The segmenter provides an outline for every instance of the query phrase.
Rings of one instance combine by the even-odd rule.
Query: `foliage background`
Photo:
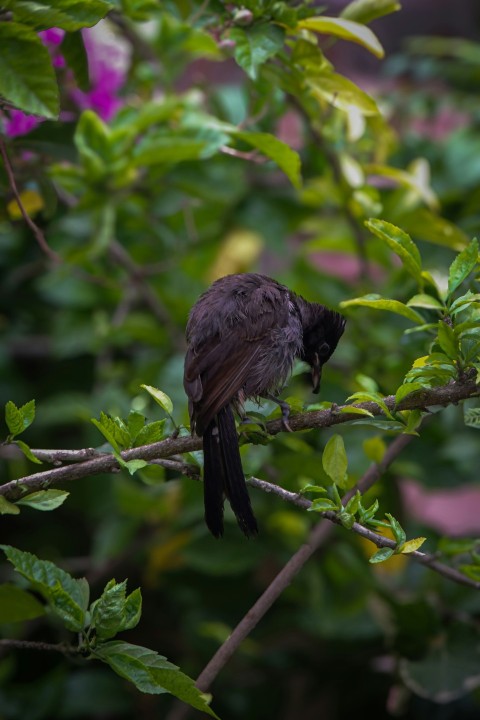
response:
[[[292,9],[293,3],[246,3],[248,15],[236,4],[190,2],[118,2],[115,13],[93,31],[83,31],[91,71],[88,84],[81,53],[73,59],[53,35],[45,37],[60,85],[61,117],[24,128],[30,121],[7,106],[3,111],[3,134],[23,201],[61,263],[42,253],[15,205],[5,167],[0,170],[0,241],[1,293],[0,401],[21,404],[36,398],[37,416],[25,439],[32,448],[99,448],[103,439],[90,420],[102,411],[125,418],[132,408],[152,421],[165,417],[140,384],[158,386],[173,399],[175,422],[188,423],[182,383],[185,323],[190,306],[215,276],[254,269],[272,275],[306,297],[338,308],[340,301],[373,291],[405,302],[414,292],[413,282],[385,245],[364,229],[364,219],[377,216],[404,228],[417,241],[426,267],[441,283],[454,256],[478,230],[480,173],[478,92],[480,57],[478,8],[465,1],[454,22],[465,17],[470,40],[448,37],[453,27],[437,36],[416,39],[414,3],[371,26],[397,50],[385,60],[365,60],[368,50],[325,36],[320,46],[332,63],[376,99],[381,115],[359,94],[339,110],[344,87],[319,84],[312,98],[279,55],[283,42],[271,17]],[[222,672],[212,689],[215,710],[222,718],[344,718],[366,712],[377,717],[474,718],[479,713],[478,595],[398,556],[379,567],[367,564],[372,547],[338,527],[326,546],[307,565]],[[217,543],[204,529],[201,484],[170,470],[151,465],[132,476],[124,472],[72,482],[68,501],[51,515],[24,508],[20,516],[2,516],[2,541],[52,560],[75,575],[85,575],[98,593],[113,575],[143,589],[143,616],[128,640],[157,650],[194,677],[304,539],[316,518],[272,496],[250,490],[262,532],[256,542],[246,542],[229,516],[225,539]],[[427,535],[429,551],[454,552],[442,536],[471,537],[478,533],[478,461],[478,431],[464,426],[462,408],[452,406],[436,415],[372,491],[384,510],[400,518],[409,535]],[[172,697],[141,695],[106,668],[66,661],[62,656],[23,651],[3,653],[0,665],[0,716],[7,718],[170,717]],[[362,388],[394,393],[415,359],[427,353],[428,338],[421,334],[402,335],[409,323],[399,316],[360,309],[349,312],[347,333],[323,376],[322,399],[338,402]],[[269,445],[244,445],[244,470],[296,492],[308,482],[323,484],[321,453],[332,431],[278,435]],[[350,477],[356,482],[392,436],[369,425],[350,424],[339,427],[347,448]],[[254,133],[271,133],[301,154],[303,184],[297,183],[294,157],[276,149],[273,157],[287,165],[286,174],[264,156],[265,148],[220,123]],[[56,642],[65,630],[41,619],[1,626],[4,636]],[[5,445],[0,462],[5,482],[38,470],[24,457]],[[254,65],[232,56],[245,36],[267,21]],[[298,403],[311,402],[307,380],[300,370],[286,392]],[[323,62],[320,54],[299,58],[304,73],[315,85],[311,64]],[[325,13],[336,16],[347,3],[331,3]],[[12,577],[4,564],[2,580]]]

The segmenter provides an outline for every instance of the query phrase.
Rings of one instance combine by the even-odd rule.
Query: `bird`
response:
[[[202,437],[204,458],[203,474],[205,522],[213,537],[220,538],[224,533],[224,502],[227,497],[241,531],[249,538],[258,534],[258,526],[252,508],[241,463],[234,411],[241,417],[245,418],[244,405],[249,398],[259,402],[263,399],[276,400],[282,409],[282,419],[285,429],[289,431],[288,419],[289,405],[277,398],[290,374],[296,357],[304,361],[311,367],[313,392],[319,392],[323,366],[334,352],[345,328],[345,318],[339,313],[319,303],[309,302],[272,278],[258,273],[241,273],[224,276],[214,282],[199,298],[190,311],[186,329],[187,348],[184,367],[184,388],[188,398],[191,434]]]

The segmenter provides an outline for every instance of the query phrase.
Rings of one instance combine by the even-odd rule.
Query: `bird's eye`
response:
[[[318,350],[318,354],[320,358],[328,357],[330,353],[330,347],[328,343],[324,342],[319,348]]]

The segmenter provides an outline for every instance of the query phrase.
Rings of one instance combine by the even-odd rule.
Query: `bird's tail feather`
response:
[[[203,436],[204,458],[204,495],[206,524],[216,538],[223,536],[223,512],[224,496],[227,497],[241,529],[247,537],[257,534],[258,529],[251,505],[242,467],[233,412],[230,406],[225,406],[217,415],[207,427]]]

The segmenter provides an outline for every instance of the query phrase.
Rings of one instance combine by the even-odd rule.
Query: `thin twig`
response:
[[[0,648],[9,648],[59,652],[66,655],[71,654],[76,654],[80,651],[75,647],[64,644],[55,644],[43,642],[21,640],[15,639],[0,639]]]
[[[4,141],[0,138],[0,152],[3,158],[4,163],[10,187],[25,222],[33,233],[41,250],[52,260],[60,263],[61,259],[49,246],[42,231],[29,215],[24,206],[17,188],[16,182],[12,166],[10,162]]]

